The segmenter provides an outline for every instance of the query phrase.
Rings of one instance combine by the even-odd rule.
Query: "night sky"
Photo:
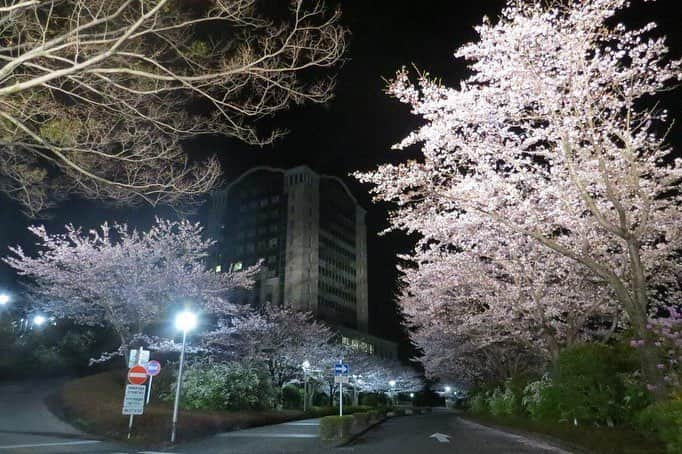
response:
[[[393,233],[380,237],[376,234],[386,227],[386,206],[371,204],[367,186],[356,183],[348,174],[353,171],[370,169],[381,163],[405,158],[408,154],[389,150],[391,145],[399,141],[418,125],[418,119],[410,115],[408,108],[384,94],[385,81],[404,65],[414,65],[453,86],[465,73],[464,62],[455,60],[452,54],[460,44],[476,39],[473,28],[485,14],[495,18],[504,4],[504,0],[478,0],[474,1],[442,0],[403,1],[399,0],[342,0],[343,23],[352,33],[346,62],[339,72],[336,98],[328,105],[298,107],[277,117],[276,126],[292,130],[291,134],[271,147],[260,149],[218,138],[205,139],[189,144],[188,149],[204,153],[219,153],[228,179],[255,165],[264,164],[286,168],[305,163],[317,172],[342,177],[368,212],[370,330],[377,335],[404,341],[394,303],[395,285],[397,277],[395,253],[409,251],[412,242],[402,234]],[[92,227],[106,220],[125,221],[143,228],[156,214],[169,215],[169,211],[144,208],[134,210],[108,209],[95,202],[71,201],[55,212],[47,224],[56,230],[66,222]],[[635,0],[627,21],[656,21],[668,37],[673,56],[682,56],[682,31],[678,0],[660,0],[653,4]],[[30,220],[21,217],[16,206],[4,199],[0,199],[0,250],[5,252],[8,244],[28,244],[30,239],[25,232]],[[678,91],[661,100],[678,122],[671,132],[670,141],[678,151],[682,148],[682,96]],[[16,289],[13,272],[0,266],[0,285]]]

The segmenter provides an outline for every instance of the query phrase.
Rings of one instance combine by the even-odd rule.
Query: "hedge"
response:
[[[657,436],[666,446],[667,452],[671,454],[678,454],[682,453],[682,400],[671,400],[654,403],[643,410],[637,417],[636,422],[641,431],[647,434]]]

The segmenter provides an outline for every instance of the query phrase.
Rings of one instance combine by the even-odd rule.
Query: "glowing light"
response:
[[[41,315],[36,315],[33,320],[33,323],[37,326],[41,326],[47,321],[46,317],[45,317]]]
[[[190,311],[184,311],[179,313],[176,317],[175,322],[176,328],[180,330],[185,332],[193,330],[197,325],[197,318],[196,314]]]
[[[10,299],[8,294],[3,293],[1,294],[0,295],[0,305],[5,305],[9,303]]]

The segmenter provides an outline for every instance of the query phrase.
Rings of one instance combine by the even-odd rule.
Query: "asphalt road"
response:
[[[28,453],[37,454],[88,453],[114,452],[121,447],[114,444],[95,439],[77,430],[55,417],[47,408],[44,402],[49,393],[54,392],[62,383],[58,380],[43,380],[35,381],[28,380],[0,384],[0,454],[19,454]]]
[[[568,452],[543,442],[489,428],[464,420],[452,413],[436,411],[432,414],[400,417],[390,419],[364,434],[350,445],[335,449],[319,440],[319,419],[313,419],[223,433],[201,440],[176,446],[163,452],[179,454],[199,453],[206,454],[311,454],[315,453],[402,454],[426,453],[498,454],[535,454],[540,453],[563,454]],[[44,403],[45,397],[59,387],[59,381],[0,383],[0,454],[60,454],[65,453],[156,454],[162,451],[146,451],[107,441],[96,439],[73,428],[51,414]]]
[[[432,454],[444,453],[453,454],[566,454],[569,452],[542,441],[532,439],[490,428],[462,419],[453,413],[437,411],[431,414],[409,416],[389,419],[348,446],[336,449],[341,453],[374,454],[382,453],[401,454],[427,453]]]

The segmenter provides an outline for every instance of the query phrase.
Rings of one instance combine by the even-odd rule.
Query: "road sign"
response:
[[[156,360],[152,360],[147,363],[146,370],[147,368],[147,374],[150,376],[155,376],[159,374],[161,369],[161,367],[160,363]]]
[[[350,377],[346,375],[335,375],[334,379],[334,383],[345,383],[345,384],[349,383],[349,381]]]
[[[349,372],[349,368],[348,364],[336,364],[335,367],[335,375],[347,375]]]
[[[124,415],[143,415],[146,390],[146,386],[133,384],[126,386],[124,399],[122,413]]]
[[[146,350],[139,348],[141,349],[130,350],[129,360],[128,367],[131,368],[136,365],[140,364],[144,366],[149,362],[150,354],[150,350]]]
[[[128,374],[128,380],[131,384],[136,385],[142,385],[146,382],[147,378],[147,371],[144,366],[136,365],[129,369]]]

